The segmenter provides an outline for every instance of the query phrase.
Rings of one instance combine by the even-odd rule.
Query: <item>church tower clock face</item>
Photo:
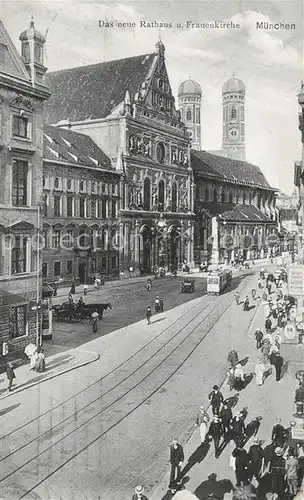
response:
[[[231,129],[229,132],[229,136],[233,139],[237,139],[239,137],[239,133],[237,129]]]

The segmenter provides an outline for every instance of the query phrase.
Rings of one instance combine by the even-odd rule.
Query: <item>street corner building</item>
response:
[[[41,225],[39,214],[42,198],[43,156],[43,105],[50,93],[43,80],[46,69],[43,64],[43,47],[45,39],[35,28],[32,20],[29,28],[20,35],[22,57],[17,51],[1,21],[0,22],[0,174],[1,179],[0,198],[0,312],[1,319],[0,332],[1,345],[5,342],[9,351],[18,350],[30,342],[35,342],[40,333],[40,321],[37,303],[40,299],[40,258],[38,242]]]
[[[176,109],[175,102],[165,64],[165,47],[159,40],[153,53],[55,72],[47,74],[47,82],[53,94],[45,108],[45,121],[60,128],[88,135],[109,158],[114,169],[120,177],[118,210],[117,215],[119,227],[119,269],[126,274],[131,270],[135,272],[147,272],[159,265],[179,267],[184,260],[193,264],[194,248],[194,185],[193,174],[190,164],[190,142],[187,128],[181,120],[180,112]]]

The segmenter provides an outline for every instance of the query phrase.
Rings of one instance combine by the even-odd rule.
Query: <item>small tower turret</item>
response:
[[[192,149],[201,150],[201,111],[202,91],[200,85],[189,77],[188,79],[180,84],[178,88],[178,103],[182,122],[184,122],[187,128],[190,138]]]
[[[21,42],[21,54],[26,67],[29,73],[33,88],[35,85],[35,83],[42,83],[44,75],[47,69],[44,65],[44,53],[43,55],[44,48],[45,38],[40,32],[35,29],[33,16],[29,28],[21,33],[19,38]]]
[[[245,84],[233,74],[232,78],[225,82],[222,88],[223,123],[222,153],[229,158],[240,160],[246,160],[245,141],[245,93],[246,91]]]

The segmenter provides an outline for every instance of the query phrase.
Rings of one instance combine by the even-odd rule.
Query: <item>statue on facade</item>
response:
[[[138,154],[142,154],[143,148],[142,141],[140,137],[138,137],[136,141],[136,145],[137,151]]]
[[[181,149],[179,152],[179,163],[182,164],[183,164],[184,156],[183,152]]]
[[[132,134],[129,139],[129,149],[132,153],[133,150],[134,152],[135,146],[134,136]]]
[[[177,159],[176,148],[172,148],[171,162],[173,163],[177,163]]]
[[[153,211],[157,211],[158,207],[158,203],[157,188],[156,186],[153,187],[152,196],[152,209]]]
[[[144,155],[147,157],[151,157],[151,153],[150,142],[151,141],[147,140],[144,143]]]
[[[160,96],[159,101],[160,109],[163,110],[164,110],[164,101],[163,96]]]

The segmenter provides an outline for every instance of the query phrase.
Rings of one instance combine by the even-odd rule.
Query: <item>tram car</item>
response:
[[[228,286],[230,286],[232,279],[232,271],[230,270],[217,270],[219,271],[214,271],[209,274],[207,278],[207,293],[219,294],[223,292]]]

